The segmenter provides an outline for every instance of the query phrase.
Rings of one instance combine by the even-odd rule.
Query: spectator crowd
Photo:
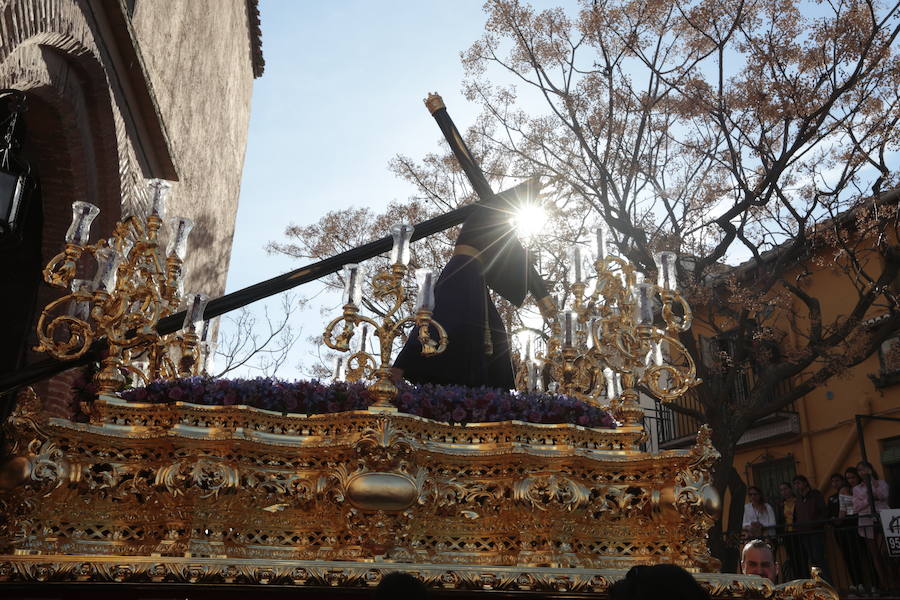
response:
[[[823,579],[835,583],[830,566],[844,564],[841,575],[843,587],[849,594],[857,596],[874,596],[897,585],[895,574],[896,562],[887,557],[882,531],[873,514],[888,508],[889,489],[887,482],[880,478],[870,463],[862,460],[857,466],[848,468],[844,474],[836,473],[830,477],[830,492],[827,498],[810,484],[806,476],[799,474],[779,485],[780,498],[769,503],[758,486],[748,487],[742,525],[741,569],[743,573],[764,575],[775,581],[810,577],[810,567],[818,567]],[[836,556],[827,556],[828,551],[836,552]]]

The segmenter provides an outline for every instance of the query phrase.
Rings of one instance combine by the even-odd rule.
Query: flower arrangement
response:
[[[290,382],[267,378],[245,379],[215,379],[207,377],[192,377],[172,381],[166,380],[155,381],[144,387],[127,390],[121,394],[126,401],[156,403],[181,401],[204,405],[243,405],[286,413],[315,414],[363,410],[374,402],[363,383],[304,381]],[[549,394],[512,392],[487,387],[473,388],[451,385],[416,385],[401,383],[394,403],[401,412],[451,424],[513,420],[547,424],[568,423],[589,427],[615,427],[614,421],[605,411],[567,396]]]

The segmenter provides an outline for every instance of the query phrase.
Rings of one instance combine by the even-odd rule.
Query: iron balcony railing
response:
[[[692,415],[674,408],[667,404],[657,402],[656,411],[658,442],[661,447],[677,447],[691,443],[697,431],[704,421]],[[756,382],[751,369],[745,369],[736,379],[730,400],[739,403],[746,400]],[[692,389],[676,401],[679,406],[696,413],[703,414],[703,407],[696,390]],[[769,417],[765,417],[757,422],[761,425],[770,419],[796,414],[796,404],[792,402],[782,410]],[[789,392],[793,388],[791,380],[780,381],[775,393],[779,395]]]

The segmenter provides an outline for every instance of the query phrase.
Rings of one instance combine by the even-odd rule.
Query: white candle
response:
[[[607,396],[610,400],[616,396],[615,389],[615,375],[611,368],[605,367],[603,371],[606,384]]]

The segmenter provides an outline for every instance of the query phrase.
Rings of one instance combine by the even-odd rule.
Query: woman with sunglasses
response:
[[[745,505],[744,509],[742,529],[750,538],[772,538],[775,534],[776,521],[775,512],[771,505],[766,502],[761,489],[755,486],[749,486],[747,493],[750,502]]]

